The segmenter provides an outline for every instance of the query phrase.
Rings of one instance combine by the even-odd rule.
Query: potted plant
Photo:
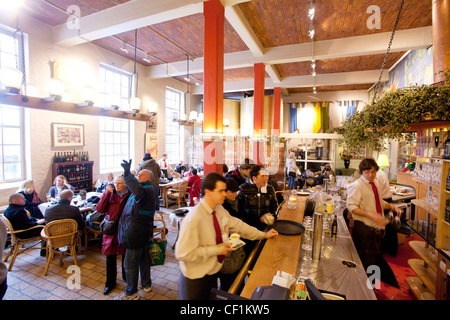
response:
[[[445,81],[437,85],[424,85],[388,92],[378,99],[370,104],[366,105],[364,109],[349,117],[347,121],[341,126],[330,130],[330,132],[337,133],[343,136],[341,143],[345,143],[349,151],[356,150],[366,146],[376,151],[381,151],[385,149],[383,142],[384,139],[394,140],[403,138],[405,134],[409,129],[411,123],[416,123],[429,120],[450,121],[450,70],[445,73]]]

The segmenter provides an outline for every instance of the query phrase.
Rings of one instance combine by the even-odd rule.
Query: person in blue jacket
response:
[[[115,299],[120,300],[139,300],[138,288],[139,272],[141,277],[141,284],[145,292],[151,292],[149,243],[153,233],[153,220],[155,205],[154,190],[151,183],[152,175],[151,171],[144,169],[138,172],[137,177],[131,174],[130,169],[132,160],[128,161],[124,160],[121,165],[124,169],[123,176],[127,186],[131,193],[120,217],[118,229],[118,235],[119,245],[126,248],[124,264],[127,286],[124,292]]]

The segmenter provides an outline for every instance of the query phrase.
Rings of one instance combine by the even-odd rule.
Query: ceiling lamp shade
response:
[[[9,91],[9,93],[13,93],[18,94],[22,85],[23,78],[23,74],[20,70],[13,68],[1,68],[0,71],[0,81]]]
[[[108,100],[107,105],[114,108],[116,110],[120,109],[119,108],[121,98],[119,94],[115,93],[112,93],[108,95]]]
[[[62,96],[64,92],[64,86],[63,82],[59,79],[55,78],[51,78],[49,82],[49,92],[50,96],[61,97],[63,97]]]
[[[150,113],[155,113],[157,112],[157,108],[158,106],[156,102],[152,102],[148,104],[147,111]]]
[[[198,116],[197,110],[196,112],[195,110],[190,112],[189,120],[196,121]]]
[[[132,97],[130,100],[130,108],[135,112],[133,113],[138,113],[140,111],[141,105],[141,99],[137,97]]]
[[[78,103],[77,106],[82,107],[93,106],[96,96],[96,91],[93,87],[89,86],[86,86],[82,88],[82,94],[83,102]]]

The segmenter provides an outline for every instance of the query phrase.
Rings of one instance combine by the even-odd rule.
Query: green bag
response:
[[[151,239],[150,242],[149,255],[150,253],[150,262],[151,266],[162,265],[164,264],[165,258],[165,253],[167,244],[167,240],[155,239]]]

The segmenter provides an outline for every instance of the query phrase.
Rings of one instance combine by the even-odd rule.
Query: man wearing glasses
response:
[[[353,217],[354,223],[352,229],[352,236],[356,249],[365,268],[367,270],[369,266],[386,266],[387,264],[382,256],[381,245],[381,241],[385,234],[385,227],[389,222],[384,215],[384,209],[395,211],[400,218],[401,211],[398,207],[391,203],[384,201],[381,196],[379,184],[375,179],[379,167],[373,158],[366,158],[361,161],[359,168],[361,177],[348,187],[347,208]],[[381,272],[382,276],[388,274],[385,272]]]

